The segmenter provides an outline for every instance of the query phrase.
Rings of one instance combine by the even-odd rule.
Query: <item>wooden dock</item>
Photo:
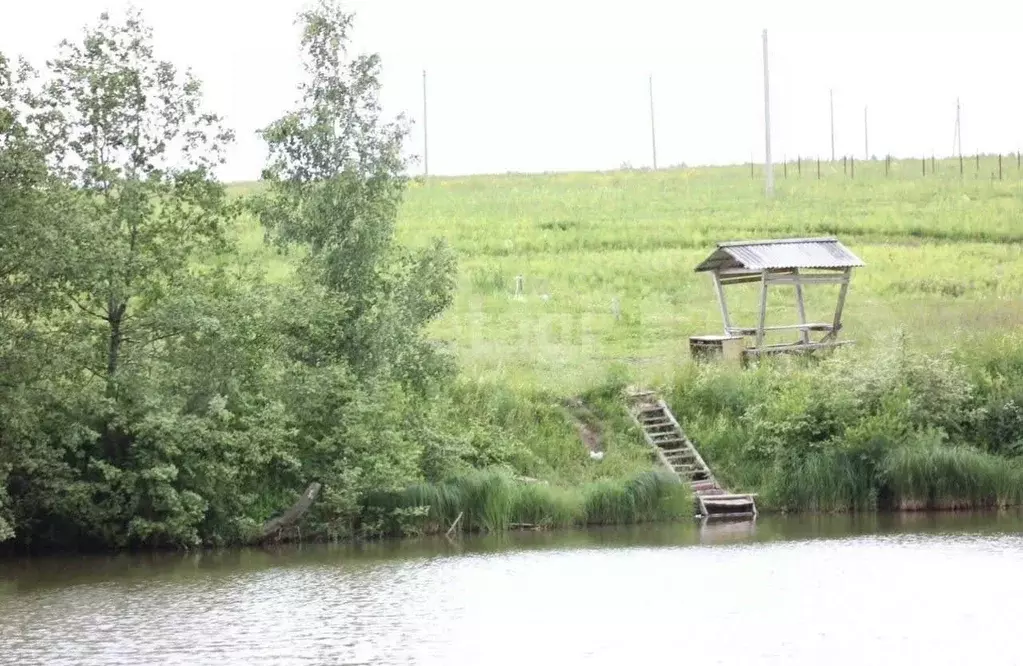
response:
[[[641,429],[648,444],[653,447],[660,462],[678,476],[682,482],[689,483],[693,491],[695,508],[699,518],[742,518],[755,519],[757,512],[754,494],[732,494],[720,486],[709,467],[685,433],[666,404],[653,392],[641,391],[629,393],[629,412],[636,425]]]

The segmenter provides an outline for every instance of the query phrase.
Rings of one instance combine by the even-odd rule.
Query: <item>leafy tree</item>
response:
[[[82,43],[62,42],[60,55],[49,63],[53,75],[44,92],[60,120],[49,129],[65,148],[57,154],[57,171],[86,195],[87,209],[79,230],[71,239],[68,258],[72,266],[68,295],[102,339],[100,360],[91,367],[112,392],[130,349],[141,350],[167,336],[183,332],[152,313],[168,290],[185,286],[192,273],[189,268],[202,253],[220,248],[228,214],[224,189],[212,176],[212,168],[221,161],[221,150],[232,137],[216,115],[201,110],[201,87],[188,71],[181,75],[171,63],[155,59],[151,30],[133,10],[121,25],[103,13],[98,24],[87,30]]]
[[[244,419],[224,418],[225,407],[209,389],[197,409],[187,381],[189,364],[201,362],[192,342],[212,338],[225,328],[220,308],[233,314],[236,305],[250,306],[225,270],[209,259],[229,250],[227,227],[234,212],[213,172],[231,135],[216,116],[203,110],[200,86],[194,77],[155,57],[150,29],[135,11],[118,23],[104,13],[79,43],[62,42],[58,56],[48,63],[49,79],[34,95],[15,85],[4,61],[4,106],[28,111],[4,113],[4,164],[18,166],[18,211],[42,211],[42,215],[15,216],[19,234],[5,234],[5,243],[20,243],[22,266],[8,269],[5,284],[50,284],[56,297],[41,329],[50,345],[59,345],[60,366],[51,368],[20,420],[4,423],[2,436],[32,450],[9,464],[8,488],[15,518],[26,537],[59,544],[189,543],[198,540],[212,501],[200,492],[216,492],[193,468],[205,456],[213,467],[224,452],[217,449]],[[184,432],[219,432],[187,446],[169,434],[173,422]],[[30,318],[23,307],[18,320],[23,328]],[[16,404],[12,397],[0,409]]]
[[[325,291],[323,327],[303,327],[309,348],[348,361],[360,377],[383,371],[421,388],[433,377],[443,374],[445,364],[422,334],[424,327],[450,304],[456,270],[453,255],[441,241],[416,252],[401,247],[394,242],[395,222],[408,179],[401,149],[409,127],[403,115],[386,121],[379,102],[381,62],[379,56],[350,54],[350,32],[354,18],[335,0],[321,0],[315,8],[300,14],[302,61],[306,73],[297,107],[261,131],[271,154],[264,176],[270,187],[266,195],[254,201],[257,213],[274,240],[281,245],[298,244],[309,250],[302,275]]]

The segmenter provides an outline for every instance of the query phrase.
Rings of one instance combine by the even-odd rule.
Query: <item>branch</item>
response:
[[[187,330],[182,329],[180,330],[175,330],[168,333],[157,335],[140,342],[136,342],[134,338],[129,337],[125,337],[123,341],[132,343],[144,348],[156,342],[186,334]]]
[[[108,317],[105,315],[91,310],[83,305],[73,296],[69,294],[68,297],[77,307],[85,313],[102,320],[107,321]]]

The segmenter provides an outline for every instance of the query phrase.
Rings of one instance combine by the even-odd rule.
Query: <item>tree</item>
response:
[[[441,240],[417,253],[396,245],[394,235],[398,210],[408,181],[402,148],[409,126],[404,116],[385,121],[379,100],[381,63],[378,54],[352,56],[350,52],[350,33],[354,16],[343,11],[336,0],[321,0],[314,9],[300,13],[302,59],[307,78],[301,85],[299,106],[261,131],[271,155],[263,176],[269,186],[267,194],[254,201],[254,208],[272,238],[281,245],[300,244],[309,251],[302,275],[324,291],[326,312],[319,328],[301,326],[311,348],[348,362],[361,377],[383,371],[420,387],[427,378],[443,370],[435,348],[422,335],[424,327],[450,304],[456,271],[452,254]]]
[[[24,387],[0,398],[0,418],[0,436],[0,476],[6,459],[6,487],[20,541],[69,546],[196,542],[213,504],[251,479],[238,477],[240,450],[259,460],[248,444],[264,445],[265,440],[240,434],[249,426],[244,408],[233,414],[222,396],[208,394],[223,386],[190,382],[196,376],[224,377],[219,367],[189,367],[207,360],[194,350],[235,325],[224,325],[220,314],[263,305],[245,301],[246,285],[233,285],[227,271],[212,259],[231,248],[226,227],[234,212],[213,172],[231,135],[217,116],[203,110],[199,81],[154,56],[151,31],[134,10],[120,23],[104,14],[79,43],[63,42],[43,87],[14,86],[5,60],[2,167],[17,166],[16,188],[0,184],[0,206],[5,206],[5,224],[18,224],[17,234],[5,234],[4,249],[21,247],[20,264],[6,271],[5,285],[33,285],[35,297],[0,295],[4,302],[21,304],[16,323],[24,330],[34,313],[46,319],[37,329],[53,352],[48,371],[29,394]],[[241,519],[238,504],[229,504],[230,520]],[[238,352],[259,357],[256,346]],[[40,298],[44,284],[50,301]],[[198,401],[191,391],[206,391]]]
[[[166,291],[184,286],[193,275],[191,268],[198,257],[222,247],[225,221],[229,218],[224,189],[213,176],[211,169],[221,161],[222,148],[233,138],[215,114],[203,111],[200,84],[188,71],[181,75],[171,63],[154,58],[151,30],[133,10],[120,25],[103,13],[97,26],[87,29],[83,43],[62,42],[60,56],[49,63],[53,75],[44,92],[58,119],[48,129],[64,148],[55,155],[55,170],[85,196],[85,219],[70,239],[67,259],[72,266],[67,295],[102,339],[100,359],[89,366],[105,383],[112,396],[129,347],[139,351],[168,336],[181,334],[183,329],[152,315]]]

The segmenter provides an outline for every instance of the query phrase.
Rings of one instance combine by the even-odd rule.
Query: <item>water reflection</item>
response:
[[[450,541],[443,538],[344,546],[309,546],[202,553],[49,558],[0,562],[0,662],[24,664],[299,663],[575,664],[695,661],[732,664],[767,663],[1023,663],[1023,653],[1014,640],[1015,599],[1023,593],[1023,543],[1019,513],[981,514],[763,517],[755,524],[721,523],[639,526],[560,532],[526,532]]]

